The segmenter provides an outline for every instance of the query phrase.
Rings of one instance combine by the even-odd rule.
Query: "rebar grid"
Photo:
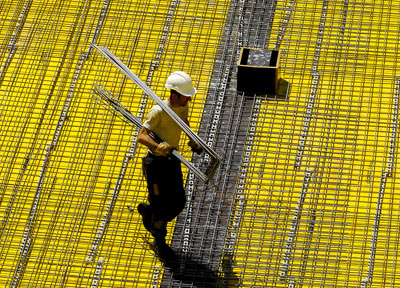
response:
[[[7,1],[0,10],[0,90],[1,94],[0,181],[0,285],[15,287],[292,287],[398,287],[399,206],[397,160],[400,77],[398,69],[400,1],[270,1],[266,0],[204,1],[27,1]],[[93,95],[93,84],[107,88],[141,119],[153,103],[114,67],[91,51],[90,43],[107,46],[159,95],[165,95],[164,82],[171,71],[183,70],[192,75],[199,91],[191,105],[190,126],[224,157],[213,183],[203,185],[185,169],[188,203],[186,209],[169,228],[169,241],[180,257],[179,269],[164,267],[145,246],[150,236],[142,227],[135,205],[146,200],[146,189],[141,173],[140,157],[146,152],[136,142],[137,131],[103,108]],[[251,97],[236,92],[236,65],[240,47],[280,49],[282,53],[281,75],[289,84],[287,92],[277,97],[262,95]],[[193,161],[201,167],[201,157],[194,156]],[[190,159],[189,150],[183,152]]]
[[[200,120],[204,96],[223,25],[226,6],[225,2],[183,1],[149,1],[143,2],[121,1],[78,1],[56,2],[26,1],[19,3],[8,3],[4,16],[10,24],[1,26],[3,38],[1,44],[2,57],[1,84],[2,97],[1,184],[2,189],[1,249],[1,286],[10,286],[123,287],[148,287],[161,281],[162,270],[152,252],[147,249],[145,240],[149,236],[142,227],[138,214],[134,212],[137,204],[146,200],[146,190],[141,173],[140,159],[145,149],[136,147],[135,131],[103,108],[91,94],[94,83],[107,87],[141,118],[152,104],[140,90],[127,80],[90,49],[90,43],[99,43],[110,47],[160,95],[164,94],[163,86],[167,75],[175,70],[184,70],[192,75],[199,91],[191,109],[192,128],[196,129]],[[191,156],[187,149],[181,152]],[[159,273],[159,281],[154,277]]]
[[[262,101],[257,114],[256,136],[248,140],[253,156],[241,165],[248,172],[243,175],[246,195],[236,202],[237,210],[241,212],[241,229],[235,246],[236,274],[253,275],[242,282],[242,287],[395,287],[397,282],[398,205],[395,167],[396,163],[398,104],[398,82],[397,59],[399,16],[398,2],[378,3],[339,1],[301,2],[286,1],[277,3],[273,27],[268,47],[283,50],[283,74],[290,87],[286,102],[279,99]]]

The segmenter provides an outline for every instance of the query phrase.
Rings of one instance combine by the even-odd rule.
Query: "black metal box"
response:
[[[237,83],[237,91],[244,92],[247,94],[274,94],[278,92],[279,70],[280,51],[272,50],[268,50],[260,48],[253,48],[243,47],[240,54],[238,66]]]

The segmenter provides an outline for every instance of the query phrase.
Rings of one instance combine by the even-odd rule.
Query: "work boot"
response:
[[[151,207],[148,205],[144,203],[140,203],[137,207],[138,212],[142,217],[142,221],[144,226],[147,231],[151,232],[151,226],[152,218]]]
[[[155,239],[152,244],[152,245],[157,251],[158,256],[161,261],[167,264],[172,264],[177,261],[177,257],[175,253],[171,248],[165,241],[165,239]]]

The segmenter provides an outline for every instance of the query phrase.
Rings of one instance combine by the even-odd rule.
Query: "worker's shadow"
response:
[[[239,280],[233,272],[232,267],[227,261],[223,260],[221,265],[222,271],[213,270],[199,261],[185,255],[180,251],[176,251],[174,248],[175,256],[173,260],[165,262],[164,281],[168,282],[171,280],[180,281],[182,285],[190,285],[190,287],[206,288],[215,287],[239,287]]]

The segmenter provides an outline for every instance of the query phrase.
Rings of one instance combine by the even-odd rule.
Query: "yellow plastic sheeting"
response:
[[[398,158],[390,158],[390,145],[398,152],[398,132],[392,121],[398,117],[398,102],[396,105],[396,80],[399,76],[398,61],[400,14],[398,1],[367,1],[360,2],[338,1],[278,1],[268,49],[273,49],[282,35],[279,48],[283,52],[281,76],[289,83],[288,99],[260,99],[255,111],[257,119],[252,137],[246,142],[251,151],[250,157],[243,159],[242,170],[246,172],[240,180],[244,187],[235,204],[236,214],[242,214],[234,250],[234,275],[241,279],[242,287],[396,287],[398,272],[399,212]],[[391,161],[395,167],[392,173],[388,173]]]
[[[191,75],[199,92],[194,98],[191,109],[191,125],[196,131],[200,123],[205,97],[225,20],[229,1],[109,1],[19,1],[5,1],[1,10],[1,59],[2,67],[0,81],[1,100],[0,159],[0,216],[0,286],[6,286],[75,287],[148,287],[159,284],[163,270],[160,264],[146,247],[145,240],[152,240],[142,226],[136,208],[137,204],[146,200],[146,188],[141,172],[141,158],[145,152],[143,147],[135,148],[134,128],[114,116],[93,97],[94,83],[112,92],[135,115],[142,117],[154,103],[94,50],[89,53],[89,45],[93,38],[97,44],[106,46],[121,59],[162,98],[167,97],[164,85],[167,75],[176,70],[183,70]],[[182,153],[190,158],[189,148],[184,148]],[[135,210],[131,214],[128,205]]]

